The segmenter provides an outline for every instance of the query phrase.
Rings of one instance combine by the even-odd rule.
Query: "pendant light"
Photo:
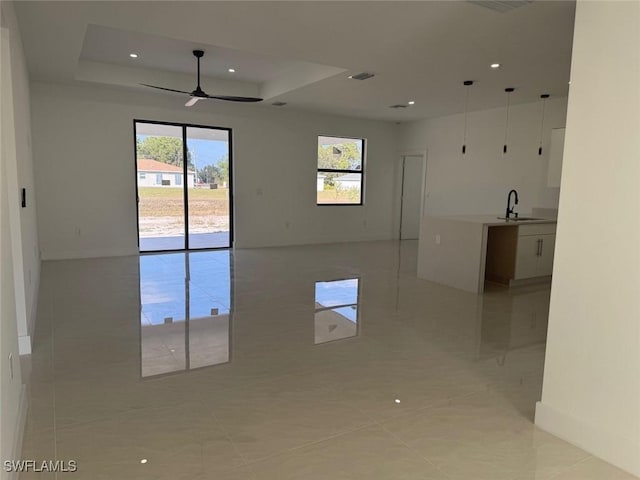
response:
[[[542,100],[543,105],[542,106],[542,114],[540,130],[538,155],[542,155],[542,149],[544,124],[546,104],[546,100],[551,96],[548,94],[543,94],[539,96]]]
[[[466,147],[467,125],[468,103],[469,97],[469,93],[470,89],[466,87],[465,101],[464,120],[463,143],[462,150],[462,154],[465,155],[466,153]],[[468,80],[463,82],[463,86],[469,87],[473,85],[473,81]]]
[[[510,95],[515,89],[511,87],[505,88],[506,96],[506,106],[505,113],[506,111],[505,124],[505,133],[503,149],[503,154],[507,154],[507,145],[508,129],[509,117],[510,99]]]

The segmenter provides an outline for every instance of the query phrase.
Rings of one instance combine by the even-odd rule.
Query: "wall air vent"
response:
[[[405,104],[395,104],[397,105],[392,105],[388,108],[397,109],[402,109],[407,108],[407,105]]]
[[[287,105],[287,103],[285,102],[277,101],[273,103],[272,102],[272,106],[281,107]]]
[[[501,13],[505,13],[520,7],[530,4],[534,0],[467,0],[469,3],[495,11]]]
[[[371,78],[375,76],[374,75],[373,73],[363,72],[358,74],[349,76],[348,78],[358,80],[366,80]]]

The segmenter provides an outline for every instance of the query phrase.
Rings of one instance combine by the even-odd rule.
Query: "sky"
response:
[[[217,164],[224,156],[228,155],[228,142],[222,141],[195,139],[187,139],[187,145],[192,154],[192,157],[195,162],[197,168],[200,169],[207,165]]]
[[[227,141],[223,141],[200,139],[191,139],[187,138],[187,146],[191,153],[197,168],[200,169],[207,165],[212,165],[216,164],[229,153],[228,150],[229,146]],[[150,135],[137,135],[138,138],[143,139]]]

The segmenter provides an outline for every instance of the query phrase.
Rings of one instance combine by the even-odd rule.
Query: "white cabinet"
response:
[[[547,179],[547,187],[560,187],[562,166],[564,146],[565,128],[551,129],[551,138]]]
[[[536,277],[549,276],[552,274],[554,250],[555,244],[555,224],[538,224],[534,225],[522,225],[518,227],[518,238],[516,254],[516,261],[514,279],[517,280]]]

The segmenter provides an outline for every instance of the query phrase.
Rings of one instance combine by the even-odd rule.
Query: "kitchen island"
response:
[[[485,279],[510,286],[525,283],[550,279],[552,269],[556,219],[548,218],[538,218],[527,220],[502,219],[497,215],[426,216],[421,221],[418,252],[418,277],[441,284],[475,293],[482,293],[484,289]]]

